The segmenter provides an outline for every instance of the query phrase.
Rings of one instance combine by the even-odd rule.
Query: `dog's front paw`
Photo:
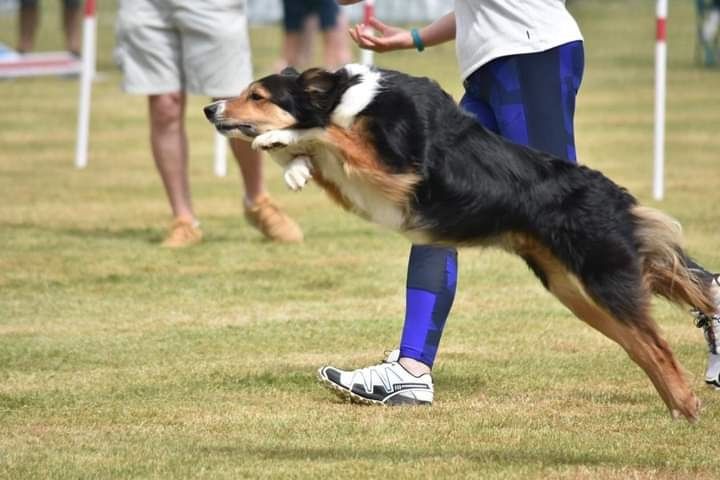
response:
[[[283,177],[285,182],[291,190],[298,191],[304,187],[312,177],[311,169],[312,167],[309,157],[302,155],[293,158],[288,164],[284,170]]]
[[[286,147],[293,142],[295,136],[293,132],[286,130],[273,130],[257,136],[253,141],[251,145],[254,150],[271,150]]]

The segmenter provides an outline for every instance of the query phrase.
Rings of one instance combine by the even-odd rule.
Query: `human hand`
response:
[[[359,24],[350,29],[349,33],[351,37],[359,47],[375,51],[380,53],[395,50],[413,48],[414,44],[410,31],[398,27],[386,25],[374,17],[370,17],[369,21],[369,25]],[[367,27],[375,29],[381,36],[371,34]]]

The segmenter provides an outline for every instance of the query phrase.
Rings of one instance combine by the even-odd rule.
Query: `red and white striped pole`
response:
[[[80,74],[80,88],[78,108],[78,117],[75,160],[75,166],[79,169],[86,168],[88,161],[88,147],[90,111],[92,82],[94,78],[96,69],[96,0],[86,0],[84,11],[82,51],[82,66]]]
[[[374,10],[374,0],[364,0],[364,16],[363,23],[365,26],[365,31],[369,34],[373,34],[373,29],[369,25],[369,19],[375,15]],[[374,51],[367,49],[363,49],[361,52],[361,63],[364,65],[372,65],[374,60]]]
[[[667,24],[668,0],[658,0],[656,7],[656,36],[655,69],[654,150],[653,187],[653,196],[655,200],[662,200],[664,195],[664,166],[665,122],[666,90],[667,52]]]

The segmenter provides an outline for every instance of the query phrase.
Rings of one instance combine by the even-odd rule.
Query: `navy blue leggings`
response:
[[[573,122],[576,96],[581,83],[584,66],[584,52],[582,42],[576,41],[543,52],[498,58],[481,67],[464,82],[465,93],[459,105],[475,117],[482,125],[514,142],[538,149],[575,163],[576,159]],[[406,298],[406,313],[400,346],[400,356],[412,358],[432,367],[445,323],[454,299],[457,281],[457,251],[452,248],[412,245],[408,266]]]

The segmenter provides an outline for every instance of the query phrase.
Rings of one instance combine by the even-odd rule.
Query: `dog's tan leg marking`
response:
[[[315,169],[313,172],[313,178],[318,185],[324,190],[331,200],[335,202],[348,212],[352,212],[353,208],[351,204],[346,199],[342,194],[336,185],[328,181],[324,178],[319,170]]]
[[[514,242],[516,251],[525,257],[530,258],[544,273],[547,279],[549,291],[582,320],[623,347],[633,361],[645,371],[675,419],[681,414],[692,422],[698,420],[700,403],[688,386],[681,367],[665,340],[661,338],[654,321],[647,313],[634,324],[623,323],[596,303],[589,295],[578,278],[572,274],[544,247],[524,237],[520,242]]]
[[[715,312],[716,306],[710,287],[688,269],[681,246],[683,242],[681,226],[678,222],[662,212],[648,207],[636,206],[631,211],[637,219],[637,226],[636,235],[638,240],[640,253],[643,259],[644,276],[648,289],[678,304],[697,308],[707,315],[712,316]]]
[[[374,185],[387,198],[397,205],[402,206],[407,205],[415,185],[420,179],[415,173],[391,173],[379,158],[378,154],[371,141],[364,121],[360,120],[355,122],[350,130],[332,125],[327,127],[324,138],[327,143],[339,151],[345,162],[344,167],[348,175],[355,175],[363,177],[369,183]]]

